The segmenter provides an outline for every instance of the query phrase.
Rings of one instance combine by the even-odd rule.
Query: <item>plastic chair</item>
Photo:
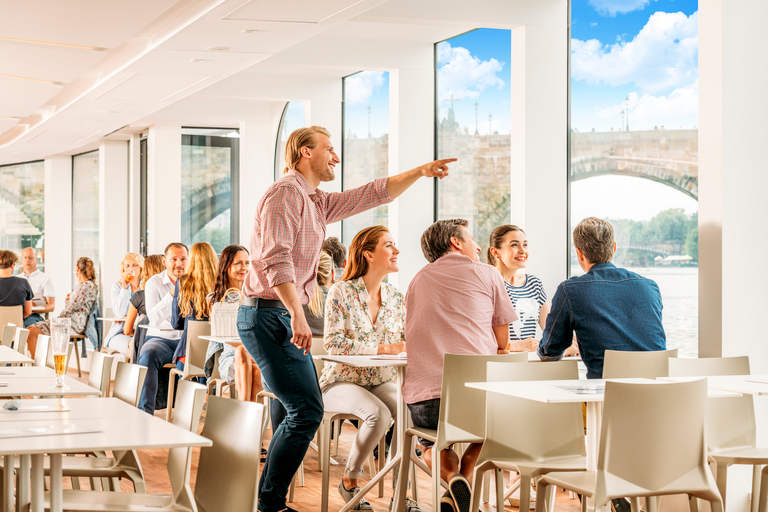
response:
[[[503,503],[507,496],[503,492],[503,470],[512,470],[520,473],[520,511],[527,511],[530,506],[530,491],[532,479],[549,471],[584,471],[586,467],[586,457],[582,410],[581,404],[548,404],[492,393],[486,393],[486,431],[485,440],[475,467],[474,482],[480,482],[485,472],[495,469],[497,497],[497,503]],[[536,364],[491,362],[487,364],[487,382],[557,380],[578,380],[578,365],[576,361],[561,361]],[[480,503],[480,493],[473,489],[473,501],[471,510],[478,510]],[[514,492],[515,486],[508,493]]]
[[[102,397],[108,396],[110,383],[111,369],[114,357],[100,352],[94,352],[90,367],[88,383],[89,386],[99,389]]]
[[[175,512],[195,510],[189,484],[192,448],[187,447],[170,448],[167,465],[173,494],[169,495],[159,494],[132,493],[97,491],[66,490],[63,494],[63,509],[69,511],[136,511]],[[179,382],[175,413],[172,424],[194,432],[198,427],[206,393],[206,386],[188,381]],[[50,511],[50,497],[46,496],[45,508]],[[231,441],[241,443],[241,436],[236,436]]]
[[[173,399],[177,375],[180,380],[189,380],[195,377],[205,377],[204,367],[208,341],[199,339],[200,336],[210,335],[210,323],[207,321],[187,321],[186,355],[183,372],[174,366],[176,365],[170,365],[170,373],[168,389],[168,405],[166,411],[166,420],[170,422],[173,414]]]
[[[566,488],[594,499],[596,508],[604,506],[612,499],[631,497],[632,511],[639,512],[638,497],[651,497],[683,493],[709,501],[714,512],[723,512],[722,500],[713,477],[707,465],[707,450],[705,440],[705,412],[707,404],[707,384],[705,379],[680,383],[638,384],[606,382],[603,421],[596,472],[552,472],[542,476],[537,485],[540,494],[549,495],[553,486]],[[538,499],[535,512],[544,512],[545,504],[554,501]],[[582,500],[582,510],[586,510],[586,500]]]
[[[261,436],[242,436],[243,432],[259,432],[264,413],[264,406],[258,403],[233,400],[214,396],[209,397],[204,428],[201,435],[213,441],[213,446],[201,449],[194,496],[199,512],[215,512],[225,510],[229,512],[252,512],[257,510],[258,494],[259,464],[253,462],[259,460],[262,440]]]
[[[7,346],[11,349],[14,338],[16,330],[16,325],[10,323],[2,327],[2,336],[1,341],[2,345]]]
[[[670,358],[677,358],[678,349],[672,349],[661,351],[623,351],[605,350],[602,379],[619,378],[651,378],[666,377],[668,373],[668,362]]]
[[[13,348],[22,355],[26,355],[27,341],[30,330],[17,327],[15,332],[13,344]]]
[[[708,402],[707,419],[707,440],[710,461],[716,463],[716,479],[719,490],[725,504],[728,466],[736,464],[753,466],[753,477],[751,511],[758,510],[758,497],[761,493],[760,478],[761,465],[768,464],[768,448],[758,448],[756,440],[756,425],[753,398],[749,394],[740,397],[728,398],[714,398]],[[688,359],[670,360],[669,376],[703,376],[750,375],[749,357],[745,356],[740,357]]]
[[[142,390],[147,370],[146,366],[118,361],[115,376],[112,392],[112,396],[121,400],[137,408]]]
[[[445,354],[444,362],[439,417],[437,430],[414,427],[406,429],[403,451],[404,456],[399,469],[398,482],[406,482],[412,460],[414,435],[434,442],[432,453],[432,485],[433,509],[439,509],[441,485],[447,486],[440,477],[441,451],[456,443],[482,443],[485,438],[485,396],[485,392],[464,386],[466,382],[482,382],[486,380],[487,362],[512,362],[527,363],[529,355],[525,352],[500,355],[467,355]],[[399,493],[395,498],[395,503],[404,503],[407,485],[399,485]],[[418,464],[423,470],[427,467]]]
[[[46,335],[39,335],[38,338],[34,360],[34,366],[39,367],[46,366],[50,349],[50,336]]]
[[[16,326],[23,326],[23,305],[19,305],[15,306],[0,306],[0,326],[5,326],[9,324]]]

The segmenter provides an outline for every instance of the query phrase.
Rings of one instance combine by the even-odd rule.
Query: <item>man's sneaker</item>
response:
[[[625,498],[619,498],[611,500],[611,510],[614,512],[631,512],[631,506],[629,501]]]
[[[417,503],[410,497],[406,496],[404,512],[422,512]],[[389,511],[391,512],[393,508],[393,498],[390,498]]]
[[[440,512],[456,512],[457,510],[453,499],[450,494],[450,491],[446,491],[441,498],[440,503]]]
[[[357,486],[350,490],[347,490],[344,486],[342,479],[338,488],[341,496],[348,503],[355,500],[356,495],[360,493],[361,488]],[[373,511],[372,506],[366,501],[364,497],[360,497],[355,505],[351,510],[369,511]]]
[[[449,482],[449,488],[450,494],[453,499],[454,505],[457,512],[469,512],[471,505],[471,487],[467,479],[459,473],[455,473],[451,478]]]

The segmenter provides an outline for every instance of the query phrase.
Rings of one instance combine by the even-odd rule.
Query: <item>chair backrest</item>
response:
[[[204,374],[204,370],[208,341],[199,339],[200,336],[206,336],[211,334],[211,324],[207,321],[187,321],[186,359],[184,373],[193,375],[200,374]]]
[[[197,432],[206,395],[207,388],[200,384],[187,380],[179,380],[175,403],[175,408],[172,423],[179,427],[193,432]],[[182,495],[182,490],[189,485],[189,476],[191,465],[191,447],[186,447],[170,448],[167,463],[168,472],[175,499],[179,499]]]
[[[710,450],[756,446],[756,425],[753,398],[750,394],[739,397],[728,398],[716,397],[709,400],[707,412],[707,443]],[[669,376],[705,376],[750,375],[750,368],[748,355],[739,357],[683,359],[669,360]]]
[[[544,462],[545,460],[586,457],[582,408],[580,403],[550,404],[493,393],[486,393],[486,437],[479,459],[488,459]],[[550,380],[578,380],[578,365],[576,361],[559,361],[530,364],[491,362],[487,363],[487,382]]]
[[[469,355],[445,354],[444,363],[438,429],[438,444],[442,450],[444,444],[460,441],[469,442],[482,442],[485,436],[485,392],[464,386],[466,382],[486,382],[487,362],[528,362],[528,354],[524,352],[501,355]]]
[[[327,355],[327,351],[323,347],[324,337],[312,336],[312,344],[310,350],[312,356],[316,371],[318,379],[319,379],[321,374],[324,367],[325,362],[321,359],[315,359],[314,356],[319,355]]]
[[[103,353],[94,351],[90,367],[88,382],[89,386],[99,389],[102,397],[108,396],[110,381],[112,362],[113,364],[114,357]]]
[[[116,370],[112,396],[117,398],[137,408],[147,371],[147,367],[136,364],[118,361]]]
[[[718,493],[714,479],[707,465],[707,449],[705,443],[705,413],[707,402],[707,385],[706,378],[682,383],[635,384],[616,382],[606,382],[604,409],[597,467],[596,506],[604,506],[610,499],[628,496],[657,496],[671,494],[688,493],[702,497],[706,494]]]
[[[47,364],[48,356],[49,351],[50,353],[50,336],[46,335],[39,335],[37,341],[37,342],[34,360],[34,366],[38,367],[42,367]]]
[[[0,326],[4,326],[10,324],[17,326],[23,326],[23,305],[18,305],[16,306],[0,306]]]
[[[27,346],[27,339],[29,334],[29,330],[17,327],[16,332],[14,338],[13,346],[20,354],[25,355]]]
[[[661,351],[622,351],[606,350],[604,356],[603,373],[602,378],[648,378],[652,379],[668,376],[668,359],[677,357],[678,348]]]
[[[259,464],[254,462],[261,456],[261,435],[242,436],[243,432],[260,433],[265,408],[262,404],[209,396],[204,428],[201,435],[211,440],[214,445],[201,449],[194,495],[200,512],[216,512],[222,510],[230,512],[256,512],[259,472]]]
[[[13,342],[16,330],[16,325],[10,323],[2,326],[2,338],[1,340],[3,346],[12,347]]]

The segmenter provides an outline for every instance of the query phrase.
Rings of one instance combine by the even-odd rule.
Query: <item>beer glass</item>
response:
[[[56,385],[50,389],[68,389],[69,387],[64,384],[64,375],[66,371],[66,354],[69,347],[71,320],[69,318],[57,318],[51,320],[50,325],[52,349],[54,359],[56,376]]]

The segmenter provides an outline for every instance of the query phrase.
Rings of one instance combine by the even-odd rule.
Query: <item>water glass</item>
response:
[[[56,377],[56,385],[52,388],[66,389],[69,387],[64,384],[64,374],[66,370],[66,354],[69,346],[71,323],[70,318],[57,318],[51,320],[50,325],[52,350],[54,358]]]

